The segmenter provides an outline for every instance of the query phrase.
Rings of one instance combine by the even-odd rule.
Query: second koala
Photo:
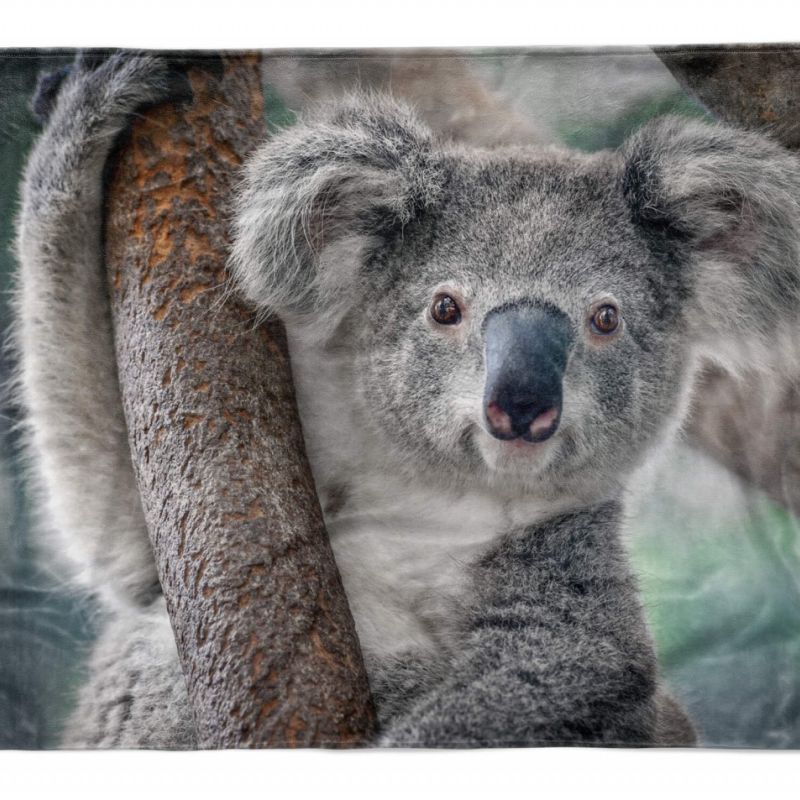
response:
[[[543,149],[478,150],[440,141],[406,108],[387,98],[359,96],[345,100],[271,139],[250,159],[238,201],[231,266],[237,285],[260,313],[280,315],[286,325],[305,436],[331,539],[357,626],[379,712],[382,744],[421,746],[502,746],[546,743],[691,744],[693,726],[659,683],[655,655],[620,537],[631,476],[679,429],[700,355],[756,360],[797,321],[800,171],[794,157],[761,135],[679,119],[658,120],[639,131],[620,151],[590,155]],[[66,741],[73,746],[190,746],[195,740],[163,600],[147,596],[155,577],[123,439],[107,313],[89,330],[78,315],[105,305],[100,275],[101,175],[114,136],[139,104],[166,92],[163,61],[149,56],[115,56],[95,69],[76,69],[68,78],[26,173],[19,236],[21,382],[35,451],[54,526],[60,529],[90,588],[106,598],[110,617]],[[84,463],[58,452],[57,426],[114,433],[90,438]],[[100,410],[70,375],[88,352],[105,402]],[[46,357],[49,338],[58,334],[75,363]],[[67,303],[46,296],[65,283],[73,296]],[[55,384],[62,386],[55,411],[43,393]],[[97,463],[111,463],[114,469],[98,475]],[[77,219],[89,238],[74,236]]]

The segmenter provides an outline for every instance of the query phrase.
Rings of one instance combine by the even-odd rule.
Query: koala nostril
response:
[[[499,438],[513,438],[515,435],[511,418],[500,406],[497,402],[492,401],[487,404],[485,412],[492,434]]]
[[[499,439],[505,440],[520,438],[530,442],[541,442],[551,437],[557,429],[560,419],[560,404],[529,402],[531,401],[504,402],[499,398],[486,403],[485,416],[491,434]]]
[[[501,408],[499,404],[492,401],[486,405],[486,419],[489,424],[490,432],[499,439],[512,439],[517,436],[513,421],[509,415]]]
[[[557,408],[552,407],[536,416],[529,426],[529,435],[532,441],[543,441],[548,438],[555,432],[559,419],[559,412]]]

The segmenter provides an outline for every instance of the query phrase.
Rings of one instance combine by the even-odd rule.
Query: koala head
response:
[[[378,435],[409,469],[464,485],[478,482],[495,490],[590,500],[621,488],[632,470],[680,422],[698,353],[727,354],[733,342],[761,353],[781,321],[797,318],[800,170],[794,157],[762,135],[670,117],[646,125],[619,151],[591,155],[538,149],[477,150],[439,141],[406,108],[386,98],[353,98],[269,141],[250,161],[238,203],[231,270],[243,292],[261,311],[277,314],[311,340],[346,351],[354,367],[346,385],[360,422]]]

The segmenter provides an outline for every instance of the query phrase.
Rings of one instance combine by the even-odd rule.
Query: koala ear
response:
[[[668,117],[645,125],[623,148],[623,189],[634,221],[645,232],[648,243],[662,258],[661,286],[683,288],[676,302],[695,304],[687,318],[697,329],[693,333],[698,343],[716,347],[725,340],[747,338],[767,343],[782,323],[800,319],[800,161],[783,147],[760,134],[692,120]]]
[[[358,267],[371,253],[436,202],[443,184],[433,136],[406,107],[387,97],[351,96],[270,139],[249,161],[236,205],[230,269],[243,294],[263,312],[285,314],[302,314],[327,308],[345,295],[353,285]]]

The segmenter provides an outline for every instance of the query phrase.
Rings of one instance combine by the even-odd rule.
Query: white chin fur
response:
[[[479,426],[474,435],[478,449],[488,469],[493,473],[499,473],[505,476],[517,476],[521,481],[538,475],[548,466],[552,459],[558,434],[545,441],[537,443],[530,443],[520,439],[505,441],[496,438]]]

